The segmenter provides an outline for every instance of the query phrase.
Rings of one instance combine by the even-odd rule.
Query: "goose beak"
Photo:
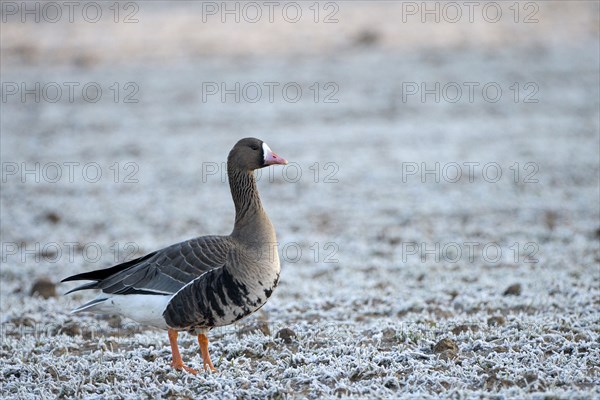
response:
[[[287,165],[288,161],[280,156],[273,152],[266,143],[263,143],[264,160],[264,164],[265,166],[274,165]]]
[[[265,165],[278,165],[276,164],[287,165],[288,161],[280,156],[273,152],[270,152],[265,158]]]

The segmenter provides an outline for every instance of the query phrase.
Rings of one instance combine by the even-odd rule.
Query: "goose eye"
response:
[[[251,149],[254,150],[258,150],[259,148],[257,145],[253,144],[252,146],[251,144]]]

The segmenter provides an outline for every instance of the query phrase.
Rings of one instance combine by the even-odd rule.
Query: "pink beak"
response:
[[[275,153],[265,144],[265,147],[264,164],[268,166],[269,165],[284,165],[288,164],[288,161],[283,158]]]

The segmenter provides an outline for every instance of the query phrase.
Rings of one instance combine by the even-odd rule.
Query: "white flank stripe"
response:
[[[105,297],[110,296],[105,301],[98,303],[83,311],[119,314],[142,324],[164,329],[168,328],[162,315],[166,307],[172,296],[164,295],[108,295],[103,293],[100,297]]]

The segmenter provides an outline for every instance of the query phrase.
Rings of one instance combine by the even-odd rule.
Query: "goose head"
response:
[[[289,162],[275,153],[274,153],[266,143],[259,139],[255,138],[244,138],[237,142],[230,152],[228,158],[228,166],[233,167],[240,170],[251,171],[269,166],[270,165],[285,165]]]

